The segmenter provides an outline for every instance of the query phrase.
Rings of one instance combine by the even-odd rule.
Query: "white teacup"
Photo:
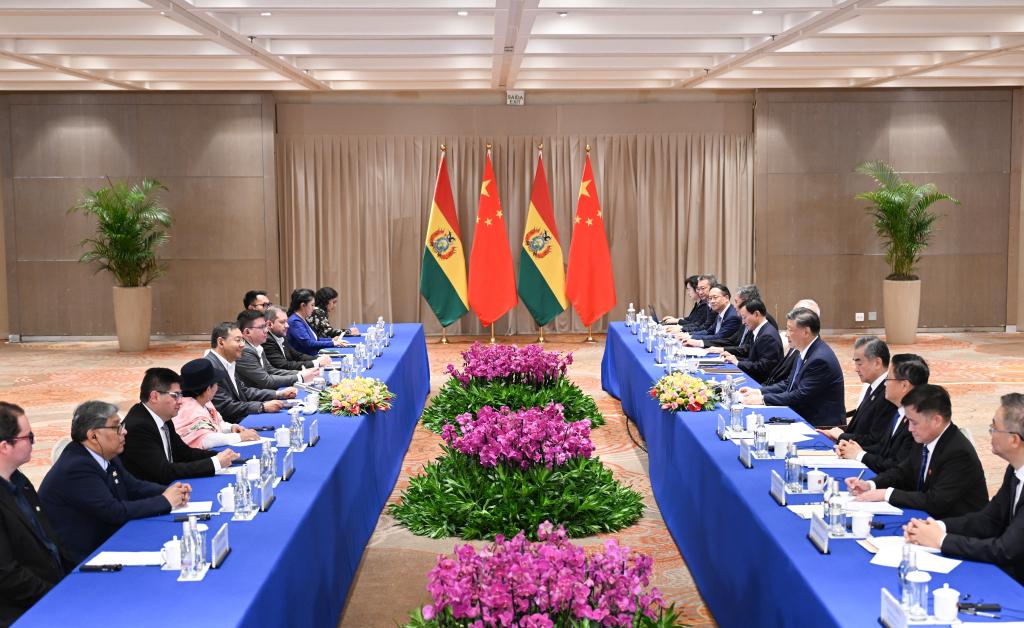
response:
[[[944,622],[955,622],[958,616],[958,602],[961,594],[956,590],[949,587],[948,583],[942,587],[934,589],[933,593],[934,603],[934,614],[937,619]]]
[[[852,521],[852,533],[854,537],[867,537],[870,532],[870,526],[873,516],[871,513],[865,512],[853,512],[848,514]]]
[[[217,494],[217,500],[220,505],[223,512],[233,512],[235,507],[234,501],[235,503],[234,487],[230,485],[220,490]]]
[[[287,426],[281,426],[275,430],[275,437],[277,446],[282,448],[290,446],[290,431]]]
[[[813,469],[807,472],[807,490],[812,493],[817,492],[823,492],[828,475],[825,473],[817,469]]]
[[[246,475],[248,480],[253,481],[259,481],[261,476],[260,469],[260,460],[256,458],[251,458],[245,462]]]
[[[789,446],[789,442],[785,441],[778,440],[774,442],[774,457],[777,459],[785,459]]]
[[[169,569],[181,569],[181,543],[176,537],[165,543],[161,549],[160,553],[163,564]]]

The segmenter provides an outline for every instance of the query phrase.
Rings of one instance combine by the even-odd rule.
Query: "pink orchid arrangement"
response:
[[[525,469],[538,463],[551,467],[564,464],[572,458],[589,458],[595,449],[590,437],[590,424],[588,420],[565,422],[562,405],[552,403],[544,408],[535,408],[513,411],[506,407],[497,410],[489,406],[482,407],[474,417],[470,412],[457,417],[458,428],[453,424],[444,425],[442,436],[455,450],[477,458],[483,467],[493,467],[502,463]]]
[[[652,571],[653,558],[620,546],[613,538],[605,541],[603,551],[587,556],[583,549],[570,543],[563,528],[554,529],[550,522],[543,522],[538,529],[539,542],[529,542],[522,531],[509,541],[499,534],[494,543],[478,551],[471,545],[456,546],[454,555],[441,555],[428,577],[428,589],[434,603],[421,608],[422,619],[445,625],[472,626],[520,626],[543,627],[563,626],[585,619],[604,626],[633,626],[635,621],[652,624],[661,617],[667,606],[656,587],[647,591]]]
[[[572,362],[572,353],[567,353],[563,357],[561,353],[544,351],[539,345],[528,345],[521,348],[516,345],[490,345],[474,343],[469,350],[462,353],[463,361],[463,370],[457,370],[452,363],[448,365],[445,372],[453,376],[466,386],[473,378],[488,381],[496,379],[503,379],[512,382],[523,382],[536,385],[551,383],[566,374],[567,368]]]

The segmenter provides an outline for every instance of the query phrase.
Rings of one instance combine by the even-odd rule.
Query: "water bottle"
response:
[[[898,569],[899,587],[901,605],[904,609],[909,610],[911,603],[911,593],[912,589],[906,577],[912,572],[917,570],[916,559],[916,552],[911,544],[904,544],[902,552],[902,559]]]
[[[636,333],[634,329],[636,320],[636,311],[632,302],[631,301],[627,310],[626,317],[626,324],[627,328],[631,330],[632,333]]]
[[[730,430],[735,433],[745,431],[741,414],[743,408],[741,404],[734,404],[729,407],[730,417]]]
[[[731,409],[734,399],[734,383],[730,374],[720,386],[723,407],[727,409]]]
[[[196,536],[193,531],[196,521],[195,517],[190,517],[186,521],[182,523],[182,535],[180,547],[180,574],[182,578],[187,579],[195,575],[197,566],[195,562],[196,552]]]
[[[655,350],[655,363],[662,366],[665,362],[665,353],[666,339],[664,334],[659,331],[656,334],[656,339],[654,348]]]
[[[290,425],[290,449],[294,451],[301,449],[303,443],[302,434],[302,419],[297,415],[293,415],[291,424]]]
[[[273,470],[274,459],[271,452],[271,445],[269,441],[263,441],[262,446],[260,465],[261,471],[261,482],[265,482],[269,479],[272,479],[274,475],[274,468]]]
[[[758,416],[754,431],[754,458],[764,459],[768,457],[768,450],[767,429],[761,416]]]
[[[801,476],[802,468],[798,458],[798,452],[796,443],[791,442],[788,446],[785,461],[785,476],[786,486],[789,491],[794,493],[798,493],[802,491],[802,487]]]
[[[645,341],[646,345],[646,351],[649,353],[653,353],[654,347],[655,338],[655,334],[653,329],[648,328]]]
[[[843,505],[838,484],[838,480],[833,479],[832,482],[831,492],[827,502],[827,507],[829,531],[832,536],[845,536],[846,531],[845,518],[843,510]]]
[[[249,513],[251,509],[251,490],[247,475],[247,470],[243,467],[237,471],[236,475],[235,492],[235,512],[243,516]]]
[[[637,324],[636,326],[637,330],[638,342],[642,344],[645,342],[645,336],[647,328],[646,325],[646,316],[641,309],[641,312],[637,316]]]
[[[270,468],[271,478],[277,478],[281,476],[278,472],[277,460],[278,448],[271,445],[269,458],[270,464]]]

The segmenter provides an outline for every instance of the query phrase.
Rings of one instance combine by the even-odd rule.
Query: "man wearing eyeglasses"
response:
[[[264,312],[265,308],[271,305],[271,301],[264,290],[250,290],[243,296],[243,305],[245,309],[252,310],[260,312]]]
[[[989,430],[992,452],[1009,463],[1001,486],[988,505],[978,512],[937,521],[931,518],[926,520],[912,519],[905,528],[905,539],[911,543],[939,549],[948,556],[996,564],[1019,582],[1024,584],[1024,517],[1021,496],[1024,483],[1024,395],[1017,393],[1003,395]]]
[[[240,356],[236,361],[236,373],[245,385],[253,388],[274,390],[289,387],[295,384],[308,382],[319,374],[319,368],[305,368],[298,370],[288,370],[275,367],[268,362],[263,345],[266,341],[268,324],[263,312],[244,310],[238,314],[237,323],[245,343]]]
[[[62,547],[57,535],[41,508],[38,496],[30,481],[18,469],[31,459],[35,438],[23,409],[15,404],[0,402],[0,625],[9,625],[50,590],[75,565]]]
[[[120,419],[117,406],[103,401],[86,401],[75,409],[71,427],[72,442],[68,444],[42,482],[39,493],[42,506],[72,560],[76,564],[87,557],[127,521],[168,513],[171,509],[187,504],[191,491],[191,485],[176,482],[168,487],[139,479],[126,470],[118,456],[124,450],[126,430]]]
[[[240,456],[229,448],[218,453],[210,450],[189,447],[176,432],[173,421],[181,406],[181,379],[177,373],[168,368],[151,368],[146,371],[140,389],[140,403],[135,404],[126,415],[124,423],[127,430],[124,451],[121,458],[126,468],[138,478],[166,485],[177,479],[214,475],[219,469],[228,467]]]

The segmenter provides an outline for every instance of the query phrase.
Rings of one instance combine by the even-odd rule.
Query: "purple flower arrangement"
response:
[[[595,449],[590,437],[590,421],[565,422],[562,405],[552,403],[545,407],[512,411],[507,406],[497,410],[489,406],[482,407],[474,417],[470,412],[457,417],[458,428],[452,424],[444,425],[442,436],[455,450],[477,458],[483,467],[493,467],[501,463],[525,469],[533,465],[542,464],[550,468],[564,464],[572,458],[589,458]]]
[[[449,363],[445,372],[453,376],[466,386],[473,378],[487,381],[502,379],[512,382],[521,382],[538,385],[552,383],[566,374],[567,368],[572,362],[572,353],[562,354],[544,351],[539,345],[528,345],[521,348],[516,345],[490,345],[474,343],[470,349],[462,353],[463,359],[463,367],[461,371]]]
[[[619,546],[614,539],[605,540],[603,551],[587,556],[583,549],[570,543],[563,528],[554,529],[551,523],[545,522],[538,527],[539,542],[529,542],[521,531],[511,541],[498,534],[495,542],[479,551],[469,544],[456,547],[454,555],[441,555],[428,577],[428,587],[433,603],[420,609],[421,619],[441,625],[476,626],[521,626],[542,627],[565,626],[581,620],[589,620],[603,626],[655,625],[668,612],[674,622],[674,611],[667,607],[657,588],[648,589],[653,562],[650,557]]]

